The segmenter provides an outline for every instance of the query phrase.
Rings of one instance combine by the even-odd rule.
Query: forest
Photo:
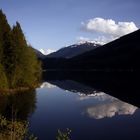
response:
[[[15,22],[17,23],[11,27],[5,15],[1,9],[0,11],[0,91],[11,89],[18,89],[31,88],[37,85],[39,82],[41,75],[41,65],[37,58],[35,53],[32,47],[27,43],[26,39],[19,22]]]

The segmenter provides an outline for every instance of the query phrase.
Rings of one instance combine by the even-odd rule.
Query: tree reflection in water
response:
[[[28,91],[20,92],[15,94],[9,95],[0,95],[0,140],[21,140],[26,138],[27,139],[37,139],[32,135],[28,134],[28,122],[27,120],[30,115],[35,111],[36,105],[36,94],[35,90],[30,90]]]

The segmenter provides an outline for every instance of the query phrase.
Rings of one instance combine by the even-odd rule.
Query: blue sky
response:
[[[133,22],[139,29],[140,25],[140,20],[139,15],[140,11],[139,7],[140,7],[140,0],[38,0],[0,0],[0,8],[2,8],[4,12],[7,16],[8,20],[11,25],[15,24],[16,21],[19,21],[21,25],[27,39],[30,44],[34,47],[38,49],[42,48],[48,50],[46,49],[51,49],[56,50],[67,45],[73,44],[77,42],[80,37],[93,39],[98,37],[102,33],[92,28],[90,32],[87,28],[87,26],[90,19],[94,19],[98,17],[105,19],[112,19],[116,24],[120,21],[121,22]],[[84,23],[84,31],[81,23]]]

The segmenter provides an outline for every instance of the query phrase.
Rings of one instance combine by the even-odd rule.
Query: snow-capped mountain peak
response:
[[[81,41],[78,41],[77,45],[88,44],[94,44],[96,46],[100,45],[104,45],[106,43],[94,40],[85,40],[87,41],[83,40],[79,40]]]
[[[96,48],[101,46],[101,44],[99,44],[96,42],[92,43],[88,41],[81,41],[83,42],[79,42],[75,44],[71,45],[67,47],[62,48],[55,52],[48,55],[47,56],[47,57],[52,58],[71,58],[75,56],[79,55],[88,51],[90,51],[94,49],[96,49]]]
[[[41,49],[39,50],[43,55],[47,55],[54,52],[56,51],[51,49],[44,50],[46,49]]]

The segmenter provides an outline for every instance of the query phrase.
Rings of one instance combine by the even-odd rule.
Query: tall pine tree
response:
[[[0,83],[0,89],[3,88],[12,88],[27,87],[31,87],[39,82],[39,80],[41,73],[41,66],[38,61],[34,52],[32,48],[28,46],[24,35],[20,25],[17,21],[16,25],[11,29],[11,28],[7,21],[6,17],[3,13],[1,9],[0,12],[0,72],[1,76]]]
[[[23,85],[30,86],[31,86],[37,83],[39,75],[40,75],[40,66],[37,59],[35,54],[32,48],[28,46],[24,35],[20,25],[17,21],[16,26],[14,26],[12,32],[14,45],[14,49],[15,55],[13,56],[16,56],[14,61],[16,68],[15,66],[15,70],[13,74],[13,83],[16,82],[18,83],[15,85],[19,84],[19,86],[25,86]]]
[[[7,61],[5,57],[6,55],[6,49],[9,45],[10,44],[9,42],[9,38],[10,32],[11,30],[6,18],[5,14],[1,11],[3,10],[0,10],[0,75],[1,73],[0,82],[0,89],[3,88],[8,88],[8,82],[6,74],[6,69],[5,69],[6,67],[5,66]]]

